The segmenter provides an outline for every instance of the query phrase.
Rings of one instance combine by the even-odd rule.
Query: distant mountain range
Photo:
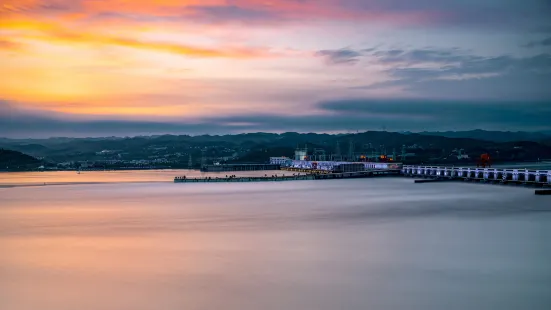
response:
[[[316,149],[327,154],[347,154],[351,152],[369,154],[384,152],[388,154],[405,152],[415,154],[414,160],[418,162],[435,162],[453,159],[449,155],[456,149],[475,158],[484,152],[490,152],[495,159],[516,161],[546,159],[551,158],[551,136],[544,133],[504,132],[473,130],[473,131],[424,133],[372,131],[353,134],[327,134],[286,132],[282,134],[266,133],[252,133],[232,135],[205,135],[199,136],[177,135],[144,136],[136,137],[22,139],[0,139],[0,147],[21,152],[56,163],[73,161],[140,160],[166,160],[180,167],[186,167],[190,156],[197,165],[203,157],[215,159],[226,158],[231,161],[252,162],[264,162],[271,156],[292,156],[296,147],[308,147],[311,152]]]
[[[0,137],[0,145],[3,143],[16,143],[25,144],[31,148],[39,148],[45,145],[59,145],[81,141],[118,141],[128,139],[160,139],[172,137],[186,137],[193,140],[208,140],[213,141],[223,137],[231,137],[231,139],[236,141],[243,140],[269,140],[275,137],[300,137],[312,137],[316,136],[327,137],[335,137],[335,138],[353,135],[354,134],[332,134],[314,133],[302,134],[294,132],[290,132],[279,134],[258,132],[256,133],[250,133],[226,135],[200,135],[196,136],[182,135],[160,135],[125,137],[118,137],[114,136],[108,137],[73,138],[69,137],[56,137],[41,139],[30,138],[26,139],[18,139],[4,138]],[[394,132],[399,134],[406,135],[417,134],[433,136],[438,136],[450,138],[463,138],[499,142],[530,141],[538,142],[551,139],[551,131],[538,131],[534,132],[520,131],[491,131],[476,129],[468,131],[434,131],[414,132],[406,131]],[[374,132],[384,133],[386,131],[367,131]]]
[[[487,131],[477,129],[479,130],[463,131],[430,132],[422,132],[419,134],[435,136],[441,136],[451,138],[467,138],[490,141],[497,142],[531,141],[537,142],[544,141],[551,138],[551,131],[547,132],[525,132],[517,131],[519,132],[503,131]]]

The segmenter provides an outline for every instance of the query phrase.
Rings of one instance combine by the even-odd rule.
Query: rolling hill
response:
[[[41,161],[31,156],[22,153],[17,151],[10,150],[4,149],[0,149],[0,170],[16,171],[23,170],[30,170],[38,168],[41,164]]]
[[[440,136],[451,138],[467,138],[490,141],[497,142],[531,141],[536,142],[551,138],[551,135],[545,132],[524,132],[520,131],[516,132],[506,131],[488,131],[477,129],[478,130],[464,131],[457,131],[435,132],[422,132],[423,135]]]

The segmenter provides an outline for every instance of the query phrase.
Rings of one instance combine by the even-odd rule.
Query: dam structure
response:
[[[486,183],[507,184],[514,184],[531,185],[543,187],[551,187],[551,170],[507,169],[509,168],[479,168],[457,167],[429,166],[424,166],[406,165],[401,167],[401,174],[405,176],[441,180],[452,180],[475,181]]]

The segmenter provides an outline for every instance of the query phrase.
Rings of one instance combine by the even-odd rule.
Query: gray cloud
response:
[[[534,29],[534,32],[537,33],[542,33],[547,34],[551,33],[551,25],[545,25],[543,26],[539,26]]]
[[[551,13],[551,7],[548,0],[526,0],[521,2],[516,0],[421,0],[417,1],[405,0],[340,0],[337,8],[360,13],[370,12],[380,14],[422,14],[426,15],[420,26],[430,26],[488,28],[501,30],[505,29],[524,32],[533,29],[546,29],[551,27],[548,17]],[[294,23],[317,17],[305,7],[297,10],[290,10],[282,9],[275,5],[260,3],[248,7],[240,6],[240,1],[228,1],[229,5],[207,6],[183,6],[175,9],[182,15],[158,16],[119,16],[124,18],[154,20],[161,19],[176,20],[180,19],[191,20],[202,23],[224,23],[231,22],[269,24],[290,22]],[[321,7],[325,6],[329,8],[335,7],[335,2],[328,0],[320,0],[309,4]],[[297,0],[296,1],[307,5],[312,1]],[[108,14],[114,12],[102,12]]]
[[[430,63],[447,64],[459,62],[470,62],[482,59],[484,58],[472,55],[471,55],[457,48],[439,49],[424,48],[422,49],[416,49],[408,50],[402,49],[380,50],[376,50],[370,54],[376,58],[378,62],[388,64],[406,64],[411,65],[423,63]]]
[[[433,98],[443,97],[463,99],[474,98],[510,98],[532,100],[551,99],[551,89],[547,86],[551,78],[551,54],[544,53],[527,57],[515,57],[507,55],[503,55],[492,57],[484,57],[468,53],[459,49],[414,49],[412,50],[377,50],[371,53],[372,61],[380,64],[392,66],[383,73],[389,76],[390,80],[369,85],[360,88],[371,89],[393,87],[400,87],[407,91]]]
[[[530,102],[514,101],[456,101],[411,99],[407,100],[384,100],[362,99],[352,99],[348,100],[329,101],[320,103],[319,107],[327,111],[331,111],[341,116],[353,115],[357,116],[364,115],[369,117],[376,116],[395,115],[417,120],[416,123],[422,123],[426,126],[444,127],[448,125],[471,128],[499,127],[503,129],[528,128],[544,128],[551,127],[551,101],[535,101]]]
[[[63,136],[77,137],[98,136],[125,136],[163,134],[221,134],[264,131],[273,132],[295,131],[300,132],[336,132],[378,130],[382,127],[395,131],[406,130],[413,131],[462,130],[478,128],[490,130],[551,130],[551,101],[526,102],[470,101],[444,101],[412,99],[408,100],[344,99],[318,103],[316,114],[303,115],[248,114],[228,116],[205,117],[197,120],[167,121],[93,120],[76,120],[66,115],[56,114],[40,114],[21,111],[16,112],[5,102],[0,101],[0,136],[9,137],[40,137]]]
[[[451,78],[463,75],[514,74],[531,72],[534,73],[551,73],[551,54],[541,54],[535,56],[523,58],[516,58],[508,56],[486,57],[467,56],[463,57],[451,56],[449,61],[443,59],[441,64],[447,64],[436,68],[424,67],[410,67],[389,69],[393,77],[404,79],[415,79],[419,77],[424,78]]]
[[[347,48],[341,48],[343,49],[331,50],[321,50],[316,52],[316,56],[324,58],[327,64],[333,65],[352,64],[356,64],[359,60],[361,56],[363,56],[362,52]]]
[[[542,40],[536,41],[532,41],[524,45],[524,47],[532,48],[535,47],[546,47],[551,46],[551,37],[549,37]]]
[[[281,20],[285,19],[281,15],[271,11],[245,8],[234,5],[226,5],[224,6],[189,6],[185,8],[186,12],[191,14],[192,18],[195,20],[199,20],[203,22],[213,23],[224,22],[233,22],[237,21],[242,22],[256,22],[267,21],[277,19]]]
[[[439,16],[434,22],[443,26],[482,27],[488,27],[496,29],[504,29],[527,30],[536,27],[546,28],[550,26],[551,2],[547,0],[527,0],[523,1],[511,0],[418,0],[414,1],[408,0],[374,0],[370,1],[360,0],[343,0],[338,3],[343,7],[358,11],[365,10],[395,12],[408,12],[427,13]]]

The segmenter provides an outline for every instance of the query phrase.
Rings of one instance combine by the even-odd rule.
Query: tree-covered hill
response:
[[[496,161],[526,161],[551,158],[551,145],[548,140],[540,141],[511,141],[503,142],[486,140],[482,134],[471,137],[452,138],[439,135],[377,131],[368,131],[354,134],[326,134],[289,132],[280,134],[270,133],[252,133],[232,135],[204,135],[200,136],[178,135],[145,136],[129,137],[83,138],[19,139],[20,140],[0,139],[0,147],[17,151],[41,158],[50,163],[78,162],[82,161],[93,162],[118,161],[129,162],[139,160],[143,161],[170,162],[173,167],[187,167],[190,156],[195,167],[205,159],[213,161],[246,162],[266,162],[270,156],[285,156],[292,157],[295,148],[307,146],[310,151],[323,150],[327,155],[339,153],[346,155],[352,148],[355,153],[370,154],[381,152],[400,154],[404,148],[406,153],[416,155],[408,158],[415,162],[434,163],[453,160],[452,152],[459,150],[473,159],[488,151]]]
[[[31,156],[22,153],[17,151],[9,150],[0,148],[0,170],[16,171],[21,170],[30,170],[38,168],[42,164],[39,160]]]

